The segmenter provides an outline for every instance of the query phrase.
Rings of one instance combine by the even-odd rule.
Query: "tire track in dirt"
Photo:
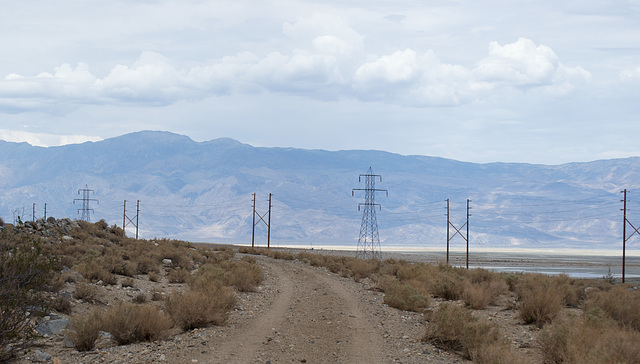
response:
[[[262,312],[261,316],[240,323],[223,338],[219,338],[212,344],[215,349],[208,355],[199,357],[197,362],[216,363],[373,363],[385,362],[382,340],[360,303],[356,294],[352,292],[334,275],[298,262],[274,261],[268,258],[258,258],[267,271],[275,277],[275,284],[279,292],[270,306]]]
[[[204,362],[217,363],[241,363],[264,362],[260,360],[258,351],[261,349],[267,337],[272,334],[273,328],[280,326],[284,318],[283,314],[289,306],[294,292],[291,280],[277,264],[267,264],[273,275],[277,277],[276,284],[276,288],[278,293],[272,305],[266,310],[264,314],[249,322],[246,322],[231,335],[226,338],[223,343],[217,343],[215,353],[215,358],[210,358],[203,360]]]

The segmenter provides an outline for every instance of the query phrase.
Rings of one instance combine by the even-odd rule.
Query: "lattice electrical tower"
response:
[[[83,207],[77,210],[79,214],[82,210],[82,215],[81,220],[85,221],[90,222],[90,212],[93,212],[94,210],[90,208],[90,202],[94,201],[99,204],[99,200],[90,198],[90,197],[94,192],[94,190],[89,189],[87,184],[84,189],[79,189],[77,194],[82,194],[82,199],[74,199],[73,202],[75,205],[76,201],[83,201]]]
[[[384,189],[375,189],[375,183],[376,177],[382,183],[382,175],[374,175],[370,166],[366,174],[359,174],[359,182],[362,182],[362,177],[365,178],[365,189],[352,189],[352,197],[355,191],[365,191],[365,202],[358,205],[358,211],[364,206],[361,225],[356,254],[356,258],[369,259],[381,259],[382,257],[379,238],[378,227],[375,209],[377,205],[381,210],[381,205],[375,203],[375,192],[385,192],[388,197],[388,191]]]

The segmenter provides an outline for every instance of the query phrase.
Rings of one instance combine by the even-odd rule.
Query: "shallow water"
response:
[[[511,272],[538,273],[552,275],[566,274],[572,277],[581,278],[602,278],[610,274],[617,278],[622,278],[622,257],[610,255],[548,254],[524,252],[482,252],[469,254],[469,268],[481,268],[501,272]],[[446,252],[431,252],[427,253],[417,251],[415,252],[394,252],[389,254],[412,261],[445,262],[446,258]],[[640,279],[640,256],[627,256],[625,262],[625,279]],[[466,254],[462,252],[450,252],[449,262],[452,266],[466,267]]]

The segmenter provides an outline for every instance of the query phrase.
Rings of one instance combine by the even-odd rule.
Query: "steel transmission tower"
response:
[[[381,259],[382,255],[381,252],[376,214],[375,209],[377,205],[381,210],[381,205],[375,203],[375,192],[385,192],[388,197],[388,191],[384,189],[375,189],[375,180],[383,181],[381,175],[374,175],[370,166],[366,174],[359,174],[359,182],[362,182],[362,178],[365,178],[365,189],[352,189],[352,197],[355,191],[365,191],[365,202],[358,205],[359,212],[363,206],[363,212],[361,225],[356,254],[356,258],[369,259]]]
[[[82,210],[82,215],[81,220],[88,222],[90,222],[90,212],[94,211],[90,207],[90,202],[93,201],[99,204],[99,200],[90,198],[90,195],[94,193],[94,190],[89,189],[87,184],[84,189],[79,189],[78,194],[82,193],[82,199],[74,199],[73,202],[75,205],[76,201],[83,201],[83,207],[77,210],[79,214]]]

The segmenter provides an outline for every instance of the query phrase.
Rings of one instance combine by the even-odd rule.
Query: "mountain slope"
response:
[[[445,199],[449,199],[451,221],[458,229],[466,222],[466,199],[471,199],[470,238],[472,247],[581,248],[618,249],[621,243],[620,190],[640,188],[640,158],[634,158],[567,164],[555,166],[505,163],[477,164],[424,156],[405,156],[379,151],[330,151],[283,148],[258,148],[226,138],[197,143],[187,137],[166,132],[144,131],[96,142],[47,148],[0,141],[0,216],[10,222],[18,215],[31,220],[33,202],[37,208],[36,217],[41,217],[46,202],[48,216],[77,216],[82,204],[78,190],[86,186],[95,192],[91,197],[100,201],[92,204],[92,220],[102,219],[122,225],[123,200],[127,200],[127,216],[135,216],[135,200],[141,200],[140,227],[142,237],[169,237],[202,241],[251,242],[253,193],[256,193],[256,209],[262,216],[268,209],[268,194],[273,193],[272,240],[274,244],[356,244],[361,220],[358,206],[364,196],[359,190],[352,198],[351,189],[365,187],[357,178],[370,167],[383,178],[375,186],[389,191],[389,197],[378,193],[375,200],[383,206],[377,214],[382,246],[417,246],[442,248],[446,241]],[[266,225],[260,222],[256,227],[256,240],[260,245],[266,242]],[[457,237],[451,241],[454,247],[464,247],[464,240]]]

